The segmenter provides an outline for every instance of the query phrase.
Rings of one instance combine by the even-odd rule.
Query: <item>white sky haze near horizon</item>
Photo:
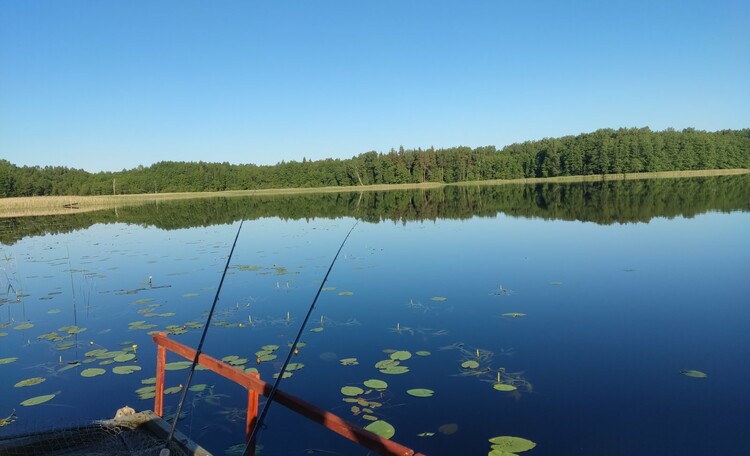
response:
[[[0,158],[18,165],[59,165],[93,171],[115,171],[167,160],[268,164],[301,159],[346,158],[372,150],[383,152],[402,146],[412,148],[497,145],[588,132],[601,128],[640,127],[712,130],[750,128],[750,1],[621,2],[387,1],[374,2],[302,1],[247,2],[143,1],[41,1],[0,2]]]

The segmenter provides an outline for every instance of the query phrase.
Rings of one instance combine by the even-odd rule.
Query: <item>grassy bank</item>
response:
[[[181,199],[246,196],[358,191],[376,191],[437,188],[447,185],[499,185],[545,183],[564,183],[593,181],[699,177],[742,174],[750,173],[749,169],[725,169],[719,170],[679,171],[648,173],[595,175],[503,180],[490,180],[450,184],[434,183],[333,187],[255,190],[193,193],[170,193],[98,196],[56,196],[9,198],[0,199],[0,218],[64,214],[109,209],[158,201],[164,201]]]

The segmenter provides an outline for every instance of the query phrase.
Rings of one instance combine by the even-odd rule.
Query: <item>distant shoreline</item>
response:
[[[703,177],[748,174],[750,169],[717,169],[711,170],[676,171],[641,173],[625,173],[598,175],[568,176],[545,178],[528,178],[501,180],[489,180],[453,183],[385,184],[357,186],[239,190],[212,192],[156,193],[124,195],[72,196],[44,196],[0,198],[0,218],[54,215],[59,215],[110,209],[153,202],[186,199],[222,197],[237,197],[259,195],[277,195],[346,192],[401,190],[412,189],[431,189],[449,186],[482,186],[550,183],[564,183],[675,178]]]

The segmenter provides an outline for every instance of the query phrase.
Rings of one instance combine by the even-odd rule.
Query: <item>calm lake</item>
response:
[[[515,435],[537,443],[526,455],[750,455],[750,176],[691,179],[484,187],[448,187],[437,190],[332,194],[178,201],[67,216],[0,219],[0,419],[16,414],[17,421],[0,428],[0,435],[111,417],[118,408],[153,409],[147,380],[155,375],[156,351],[148,332],[168,330],[177,341],[196,347],[240,219],[245,220],[204,346],[204,353],[231,361],[241,368],[257,368],[264,380],[272,382],[337,249],[351,227],[358,222],[334,266],[304,335],[293,375],[283,380],[280,388],[364,427],[376,418],[394,426],[395,441],[429,455],[483,455],[491,451],[490,437]],[[178,428],[215,454],[237,454],[243,439],[245,391],[209,371],[196,371]],[[364,455],[367,451],[275,404],[258,441],[261,455],[321,454]],[[187,370],[167,371],[166,386],[178,391],[187,380]],[[165,395],[165,414],[174,413],[180,393]],[[56,394],[40,405],[22,406],[25,399]],[[386,381],[388,387],[379,391],[363,384],[370,379]],[[410,389],[432,389],[431,397],[412,397]],[[343,395],[345,386],[361,387],[366,393]],[[116,374],[114,367],[137,366],[131,374]],[[45,380],[28,386],[13,386],[36,376]],[[394,351],[409,351],[395,356],[406,369],[393,369]],[[89,368],[103,368],[103,375],[81,376]]]

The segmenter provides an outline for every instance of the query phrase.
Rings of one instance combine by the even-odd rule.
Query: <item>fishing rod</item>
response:
[[[331,271],[343,247],[359,221],[356,221],[343,240],[331,262],[327,271],[319,287],[295,338],[279,373],[278,374],[262,410],[243,451],[242,456],[247,456],[250,445],[254,445],[259,431],[263,426],[265,418],[282,379],[293,354],[297,351],[297,345],[314,309],[318,299],[323,289]]]
[[[201,338],[191,365],[185,385],[183,389],[181,398],[179,402],[175,416],[173,419],[171,428],[162,450],[160,451],[159,456],[169,456],[170,454],[168,447],[173,438],[183,405],[185,401],[195,369],[202,351],[202,347],[204,343],[210,324],[228,269],[234,251],[245,219],[242,219],[238,228],[218,285],[202,334]]]

